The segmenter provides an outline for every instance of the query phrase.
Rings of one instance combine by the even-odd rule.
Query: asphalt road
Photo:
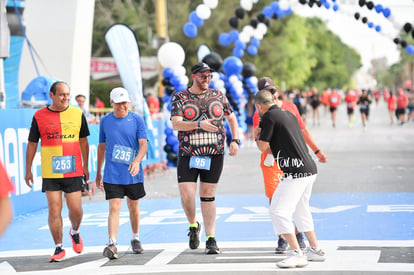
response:
[[[45,247],[39,244],[38,249],[20,249],[19,243],[27,241],[22,236],[33,239],[30,228],[47,222],[46,212],[32,214],[34,220],[20,218],[13,222],[11,231],[17,231],[18,237],[9,232],[4,236],[13,240],[0,240],[0,274],[49,274],[54,273],[107,274],[270,274],[287,272],[294,274],[414,274],[414,186],[413,182],[414,166],[414,121],[403,125],[391,125],[385,104],[381,103],[378,107],[371,106],[371,117],[366,130],[362,127],[358,110],[353,127],[349,129],[344,105],[339,108],[337,126],[333,128],[328,114],[321,110],[321,126],[313,126],[310,119],[307,124],[320,149],[328,155],[329,161],[325,164],[318,164],[318,177],[314,185],[311,206],[320,243],[329,257],[325,263],[312,263],[305,268],[294,270],[280,270],[275,267],[275,262],[284,258],[274,254],[275,241],[266,210],[267,205],[259,163],[260,152],[253,146],[244,145],[236,157],[226,155],[223,173],[217,191],[217,204],[220,209],[217,224],[219,243],[222,253],[216,256],[204,255],[203,248],[192,252],[187,248],[185,227],[187,226],[183,215],[176,214],[180,206],[175,167],[167,170],[157,169],[145,179],[147,195],[141,204],[146,212],[141,218],[142,231],[140,235],[144,242],[145,253],[139,256],[131,254],[128,246],[119,246],[122,257],[117,261],[109,261],[102,257],[103,241],[92,242],[93,236],[106,236],[104,225],[88,228],[87,223],[95,219],[84,217],[82,232],[85,243],[89,243],[82,254],[76,256],[71,250],[69,244],[67,259],[63,263],[47,263],[51,241],[49,236]],[[100,216],[105,225],[107,214],[107,205],[101,192],[97,191],[90,201],[88,197],[83,197],[85,214]],[[128,223],[121,225],[120,235],[130,231]],[[38,230],[33,235],[46,236],[50,235],[47,230]],[[27,233],[16,230],[27,227]],[[6,250],[2,247],[5,243],[11,247]],[[158,234],[164,230],[165,234]]]

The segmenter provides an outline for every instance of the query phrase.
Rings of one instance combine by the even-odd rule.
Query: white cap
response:
[[[117,88],[112,89],[110,93],[110,100],[114,102],[114,103],[129,102],[130,102],[129,96],[127,90],[121,87],[117,87]]]

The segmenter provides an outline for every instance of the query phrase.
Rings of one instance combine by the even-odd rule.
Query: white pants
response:
[[[302,178],[293,179],[292,177],[282,178],[273,196],[269,210],[274,230],[277,235],[284,234],[294,233],[295,229],[292,220],[293,217],[297,229],[301,232],[314,231],[314,224],[310,209],[309,202],[313,185],[317,175],[316,174],[311,176]]]

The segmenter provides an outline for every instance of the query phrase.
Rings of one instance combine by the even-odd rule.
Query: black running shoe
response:
[[[303,233],[300,232],[296,234],[296,238],[298,242],[299,246],[302,249],[300,250],[304,250],[306,247],[306,242],[305,244]]]
[[[220,252],[215,239],[214,237],[210,237],[206,242],[206,251],[205,249],[206,254],[219,254]]]
[[[189,247],[192,249],[196,249],[199,247],[200,241],[201,226],[199,222],[197,222],[198,227],[191,227],[190,226],[188,235],[189,237]]]

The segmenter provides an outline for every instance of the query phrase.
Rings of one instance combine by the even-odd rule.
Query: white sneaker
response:
[[[325,255],[324,257],[325,253],[319,248],[307,247],[307,248],[305,253],[308,261],[313,261],[322,262],[326,260]]]
[[[290,256],[281,261],[276,263],[277,266],[281,268],[290,268],[303,267],[309,264],[308,263],[307,257],[300,252],[296,250],[292,250],[289,255]]]

